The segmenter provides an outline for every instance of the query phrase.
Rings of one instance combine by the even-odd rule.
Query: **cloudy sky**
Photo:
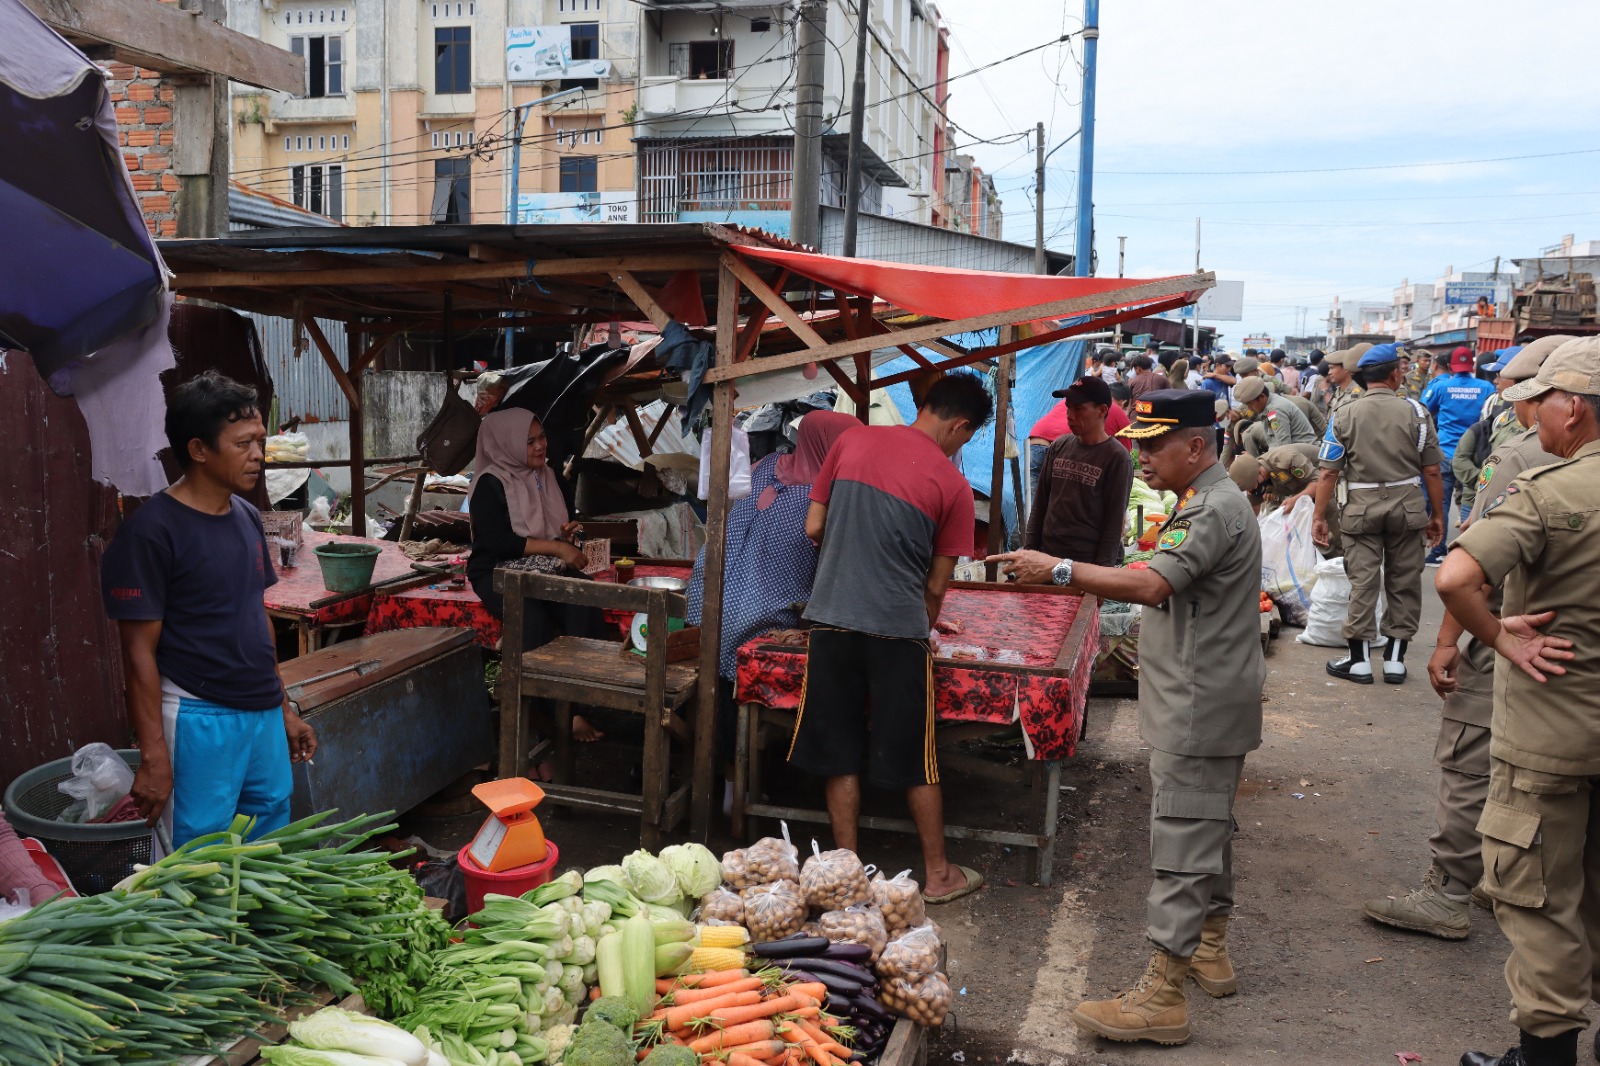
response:
[[[1100,274],[1116,273],[1117,236],[1127,236],[1127,275],[1159,276],[1193,268],[1195,217],[1203,218],[1202,266],[1246,283],[1245,321],[1223,324],[1224,345],[1237,348],[1244,333],[1318,333],[1335,294],[1347,303],[1384,302],[1402,279],[1431,280],[1446,270],[1490,270],[1495,257],[1533,256],[1571,232],[1580,240],[1600,239],[1600,84],[1591,55],[1600,34],[1600,1],[1534,0],[1515,5],[1462,0],[1103,0],[1100,23],[1094,192]],[[1072,135],[1080,123],[1081,39],[1053,47],[952,82],[951,116],[972,136],[1000,141],[1043,120],[1052,147]],[[951,33],[954,75],[1082,27],[1082,0],[936,0]],[[1030,141],[967,147],[995,177],[1004,197],[1007,238],[1032,243],[1034,154]],[[1052,248],[1072,250],[1079,161],[1076,141],[1052,155],[1046,177],[1046,231]]]

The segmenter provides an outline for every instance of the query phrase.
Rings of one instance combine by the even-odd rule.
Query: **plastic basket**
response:
[[[39,766],[18,776],[4,792],[5,816],[20,836],[37,838],[57,861],[80,894],[93,895],[107,891],[134,871],[134,866],[151,862],[151,831],[142,820],[105,824],[83,824],[57,821],[57,817],[72,800],[56,786],[72,776],[70,756]],[[126,749],[117,752],[135,770],[141,761],[138,750]]]

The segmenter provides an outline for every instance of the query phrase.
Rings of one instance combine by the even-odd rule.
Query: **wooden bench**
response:
[[[684,617],[687,607],[682,593],[499,568],[493,578],[505,601],[500,682],[501,726],[499,773],[502,778],[526,776],[531,735],[528,699],[549,699],[554,706],[556,781],[543,785],[547,800],[572,807],[639,813],[641,847],[656,851],[663,835],[687,815],[691,782],[671,790],[671,728],[688,729],[687,723],[674,721],[678,710],[694,700],[698,674],[696,661],[668,662],[669,617]],[[573,784],[572,714],[574,704],[641,714],[645,725],[641,793]],[[649,634],[645,656],[640,656],[610,641],[564,636],[518,657],[512,649],[521,648],[526,600],[578,605],[645,614]]]

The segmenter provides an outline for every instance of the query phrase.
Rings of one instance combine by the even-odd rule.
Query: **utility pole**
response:
[[[848,257],[856,256],[857,235],[862,181],[861,177],[863,147],[869,7],[870,0],[855,0],[858,10],[856,53],[852,93],[846,176],[846,202],[841,255]]]
[[[1043,121],[1036,124],[1036,178],[1035,201],[1035,239],[1034,270],[1036,274],[1044,274],[1048,272],[1046,264],[1044,226],[1045,228],[1045,149],[1044,145],[1045,127]]]
[[[821,148],[827,0],[800,0],[797,16],[797,62],[796,113],[791,196],[790,240],[813,249],[820,245],[820,180],[822,167]]]
[[[1119,236],[1118,278],[1124,277],[1126,236]],[[1115,327],[1115,345],[1120,356],[1122,344],[1122,326],[1120,320]]]
[[[1082,82],[1082,107],[1074,271],[1076,276],[1087,277],[1092,273],[1093,245],[1093,196],[1094,136],[1099,0],[1085,0],[1084,28],[1082,34],[1084,45],[1084,64]]]
[[[1199,304],[1198,299],[1193,306],[1194,334],[1194,351],[1197,355],[1201,354],[1201,330]],[[1197,217],[1196,222],[1195,250],[1196,254],[1195,263],[1195,273],[1201,273],[1201,218]]]
[[[586,90],[575,88],[555,93],[516,107],[514,119],[514,132],[512,146],[511,179],[510,195],[506,213],[506,222],[513,225],[519,222],[520,166],[523,135],[527,117],[532,108],[542,106],[583,94]]]

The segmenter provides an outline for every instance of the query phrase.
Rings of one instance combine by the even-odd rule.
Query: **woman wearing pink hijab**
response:
[[[493,589],[493,570],[502,564],[530,556],[547,556],[559,561],[559,570],[567,576],[580,576],[587,559],[570,538],[582,528],[570,520],[565,499],[549,462],[548,444],[542,424],[526,409],[511,408],[488,414],[480,424],[469,499],[473,547],[467,563],[467,578],[487,610],[496,618],[503,618],[503,597]],[[524,615],[524,650],[534,649],[561,635],[605,638],[608,634],[603,615],[597,608],[530,601]],[[580,717],[573,717],[574,738],[596,740],[602,736]]]
[[[735,675],[737,649],[753,637],[772,630],[798,627],[800,620],[795,604],[804,604],[811,594],[818,550],[804,533],[811,486],[832,446],[843,433],[862,424],[853,417],[829,411],[813,411],[801,419],[794,453],[768,456],[752,469],[752,493],[733,506],[727,519],[723,614],[718,670],[727,714],[719,714],[719,744],[730,757],[732,749],[732,682]],[[704,585],[704,550],[697,557],[687,592],[688,618],[691,625],[699,625]]]

